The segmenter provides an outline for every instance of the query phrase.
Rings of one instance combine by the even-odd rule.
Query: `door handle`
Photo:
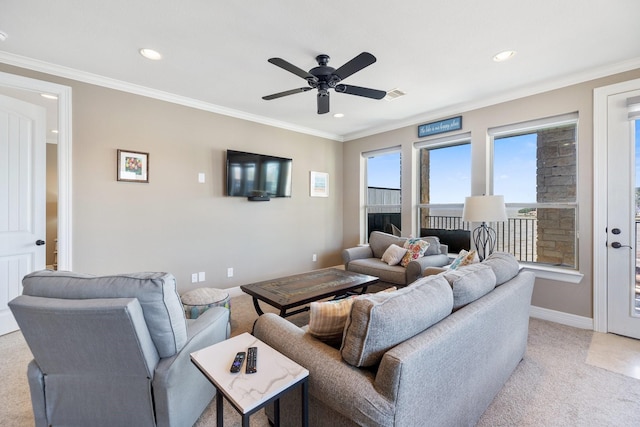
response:
[[[38,240],[34,243],[38,246],[40,246],[45,245],[45,241],[44,240],[40,240],[40,239]]]
[[[630,248],[631,249],[632,247],[628,245],[623,245],[619,242],[612,242],[610,246],[616,249],[624,247]]]

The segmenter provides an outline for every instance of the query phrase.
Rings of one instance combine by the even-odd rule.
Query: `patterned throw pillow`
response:
[[[401,247],[394,244],[391,244],[384,253],[381,260],[391,266],[399,264],[407,252],[407,249]]]
[[[312,302],[310,305],[310,314],[308,328],[308,333],[318,339],[336,348],[340,346],[342,342],[344,326],[349,315],[353,304],[358,295],[345,298],[321,302]],[[398,289],[396,287],[392,287],[379,292],[392,292]]]
[[[345,323],[351,309],[355,296],[341,299],[324,302],[312,302],[310,305],[310,315],[308,327],[309,334],[330,345],[337,346],[342,342],[342,336]]]
[[[454,270],[460,267],[480,262],[479,261],[479,257],[475,249],[470,252],[463,249],[460,252],[458,256],[449,267],[450,270]]]
[[[405,242],[404,247],[407,251],[400,263],[405,268],[410,262],[419,258],[423,256],[429,247],[429,243],[421,239],[417,238],[410,238]]]

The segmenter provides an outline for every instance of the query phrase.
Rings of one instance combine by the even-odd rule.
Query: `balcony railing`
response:
[[[537,218],[533,217],[522,218],[519,217],[515,218],[510,218],[506,221],[491,225],[496,231],[497,237],[497,241],[495,250],[511,253],[520,261],[527,262],[536,262],[537,256],[536,252],[537,230]],[[471,226],[469,222],[462,221],[461,216],[430,216],[422,218],[427,223],[421,227],[428,228],[455,229],[460,229],[471,230]]]

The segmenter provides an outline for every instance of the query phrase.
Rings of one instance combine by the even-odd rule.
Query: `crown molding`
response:
[[[90,73],[6,52],[0,50],[0,62],[10,65],[31,70],[45,73],[82,82],[138,95],[210,112],[296,132],[340,142],[344,141],[343,136],[295,125],[290,123],[248,113],[241,111],[170,93]]]
[[[417,115],[394,123],[344,135],[340,135],[321,131],[232,109],[186,97],[74,69],[6,52],[0,50],[0,62],[19,67],[126,92],[206,111],[296,132],[340,142],[344,142],[416,125],[450,115],[482,108],[549,91],[640,68],[640,57],[544,81],[537,84],[510,91],[479,101],[457,104]]]
[[[370,128],[363,131],[344,135],[344,142],[411,126],[416,126],[425,122],[439,119],[450,115],[459,114],[466,111],[470,111],[526,97],[604,77],[640,68],[640,57],[564,76],[559,78],[542,81],[537,84],[513,90],[479,101],[457,104],[411,117],[407,119],[383,126]]]

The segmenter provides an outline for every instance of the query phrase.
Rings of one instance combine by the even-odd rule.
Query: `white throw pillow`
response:
[[[389,265],[398,265],[405,255],[408,249],[400,247],[392,243],[386,250],[383,255],[381,260],[385,262]]]

